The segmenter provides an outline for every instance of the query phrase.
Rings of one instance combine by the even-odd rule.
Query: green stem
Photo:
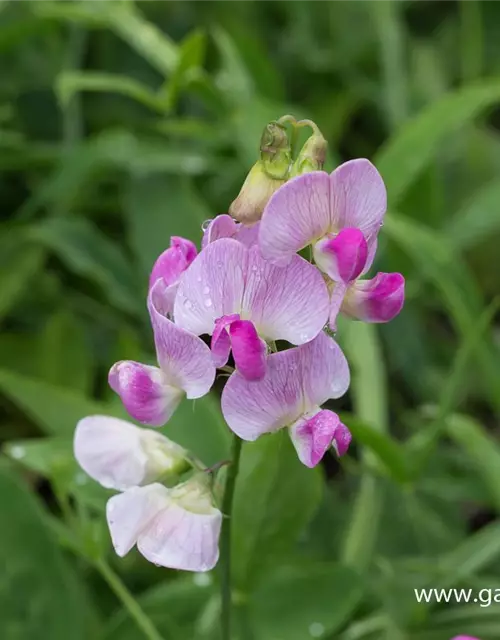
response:
[[[231,457],[231,464],[228,469],[222,505],[222,511],[225,517],[222,528],[220,541],[221,567],[221,640],[231,640],[231,618],[232,600],[231,577],[231,516],[236,480],[238,472],[242,443],[241,439],[235,435],[232,442]]]
[[[461,51],[462,73],[463,83],[471,82],[478,79],[481,75],[483,63],[482,64],[483,52],[483,31],[481,5],[478,0],[461,0],[460,4],[461,24]]]
[[[121,602],[132,618],[148,640],[163,640],[161,636],[150,619],[145,613],[124,584],[119,577],[104,560],[100,559],[95,562],[95,566],[116,596]]]

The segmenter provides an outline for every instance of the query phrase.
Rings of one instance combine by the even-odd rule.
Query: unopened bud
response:
[[[322,170],[325,162],[327,149],[327,142],[317,127],[314,132],[308,139],[303,146],[292,168],[290,177],[294,177],[309,172]]]
[[[286,181],[291,161],[291,150],[285,127],[275,122],[271,122],[266,127],[261,138],[260,151],[260,158],[252,168],[247,176],[238,196],[230,206],[229,213],[237,220],[245,224],[252,224],[258,221],[261,217],[266,204],[275,191]]]

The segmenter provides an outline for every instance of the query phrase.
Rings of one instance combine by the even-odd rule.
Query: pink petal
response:
[[[142,555],[148,560],[158,565],[170,568],[198,572],[211,570],[217,562],[219,555],[218,542],[222,520],[222,513],[217,509],[213,508],[209,514],[195,513],[184,508],[171,500],[157,515],[139,535],[137,546]]]
[[[469,636],[465,636],[461,635],[462,636],[457,636],[451,639],[452,640],[479,640],[478,638]]]
[[[251,381],[261,380],[264,376],[266,372],[266,359],[267,347],[265,342],[260,339],[252,322],[247,320],[236,320],[231,323],[229,330],[231,345],[236,367],[243,377]]]
[[[255,440],[264,433],[271,432],[293,423],[300,416],[302,409],[302,390],[299,372],[299,350],[304,347],[300,347],[269,355],[267,359],[267,374],[262,380],[251,382],[247,380],[238,372],[233,373],[228,380],[222,393],[221,404],[223,415],[230,429],[242,439],[251,441]]]
[[[328,410],[317,410],[311,416],[311,413],[301,416],[290,428],[290,436],[301,462],[305,465],[311,468],[315,467],[321,460],[328,449],[331,445],[337,428],[339,423],[339,417],[334,413]]]
[[[169,490],[161,484],[156,483],[141,487],[132,487],[108,500],[106,511],[107,520],[115,552],[121,557],[127,554],[136,543],[141,533],[152,521],[165,506]]]
[[[299,250],[324,236],[330,229],[331,224],[330,205],[330,176],[324,172],[312,172],[294,178],[288,181],[275,192],[265,207],[260,225],[259,236],[259,243],[263,257],[275,261],[288,259]]]
[[[404,305],[404,293],[405,281],[403,276],[398,273],[384,273],[380,272],[372,280],[359,280],[349,287],[341,308],[342,313],[352,318],[369,322],[379,323],[388,322],[398,315]]]
[[[337,332],[337,318],[349,286],[342,282],[331,283],[332,288],[331,292],[330,309],[328,325],[333,332]]]
[[[183,393],[178,387],[172,385],[161,369],[131,361],[122,361],[114,364],[109,373],[108,380],[111,387],[121,398],[125,408],[132,417],[140,422],[153,426],[161,426],[165,424],[173,413],[182,399]]]
[[[203,225],[204,229],[204,232],[201,245],[203,250],[208,244],[222,238],[233,238],[236,234],[239,226],[233,218],[226,214],[222,214],[213,219],[208,222],[208,226]]]
[[[161,307],[163,313],[171,313],[173,309],[173,304],[179,278],[195,258],[197,254],[196,246],[190,241],[181,237],[175,236],[171,238],[171,246],[159,256],[154,265],[150,277],[149,286],[150,290],[159,279],[163,285],[157,289],[157,296],[161,296],[162,300]]]
[[[147,474],[147,456],[141,445],[140,429],[126,421],[103,415],[85,417],[77,423],[74,439],[74,452],[77,462],[87,474],[106,488],[121,490],[137,485],[142,484]]]
[[[298,256],[292,256],[287,266],[277,266],[262,258],[256,245],[249,250],[249,259],[246,274],[246,283],[242,306],[242,318],[251,320],[255,325],[260,335],[267,340],[283,339],[297,345],[305,343],[314,338],[327,322],[329,307],[329,297],[327,288],[323,278],[317,268]]]
[[[154,303],[154,291],[157,285],[150,292],[148,304],[154,335],[158,361],[164,375],[169,384],[183,390],[189,399],[199,398],[208,393],[215,379],[215,368],[209,347],[198,337],[178,326],[159,313]]]
[[[227,363],[231,349],[231,340],[227,329],[232,323],[240,318],[239,314],[233,314],[221,317],[215,320],[215,325],[211,342],[211,350],[215,365],[218,368],[223,366]]]
[[[238,371],[231,375],[223,391],[221,402],[224,417],[231,430],[244,440],[254,440],[264,433],[271,432],[294,423],[302,414],[315,410],[328,399],[340,397],[347,390],[349,383],[349,369],[344,355],[334,340],[321,332],[315,339],[304,345],[281,352],[269,355],[267,359],[267,373],[261,381],[248,382]]]
[[[250,226],[240,223],[238,226],[238,230],[235,237],[239,242],[243,244],[248,248],[258,243],[259,230],[260,226],[260,220],[254,224]]]
[[[301,376],[306,407],[306,411],[323,404],[326,400],[339,398],[346,393],[350,383],[350,375],[348,363],[342,351],[334,339],[321,332],[315,339],[299,348]]]
[[[368,239],[377,234],[383,220],[387,206],[387,196],[385,186],[382,178],[373,164],[366,159],[355,159],[340,165],[330,176],[330,207],[330,223],[338,230],[349,227],[360,229],[364,235]]]
[[[183,275],[180,282],[174,306],[174,317],[177,325],[196,335],[213,334],[215,320],[223,316],[240,312],[245,282],[248,250],[236,240],[223,238],[206,246]]]
[[[320,269],[328,275],[334,281],[347,283],[356,279],[364,269],[368,255],[368,245],[362,233],[359,229],[351,228],[347,228],[340,231],[338,235],[332,238],[326,237],[317,242],[314,247],[314,255],[315,261]]]
[[[140,428],[126,421],[107,416],[89,416],[79,421],[76,428],[74,440],[74,454],[79,464],[87,474],[96,480],[104,487],[122,490],[138,485],[147,484],[168,473],[173,475],[187,469],[186,450],[156,431]]]
[[[343,456],[347,451],[352,440],[352,436],[349,430],[343,423],[339,422],[339,423],[335,432],[333,441],[332,445],[336,452],[339,457]]]

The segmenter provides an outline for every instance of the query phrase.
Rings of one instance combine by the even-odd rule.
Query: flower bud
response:
[[[286,131],[283,126],[275,122],[271,122],[266,127],[261,138],[260,151],[260,158],[252,168],[247,176],[238,196],[230,205],[229,212],[235,219],[245,224],[252,224],[258,221],[261,217],[266,204],[275,191],[286,181],[291,160],[291,150]]]
[[[327,142],[317,127],[315,127],[314,132],[308,139],[303,146],[294,164],[290,173],[290,177],[294,177],[309,172],[322,170],[325,161],[327,149]]]

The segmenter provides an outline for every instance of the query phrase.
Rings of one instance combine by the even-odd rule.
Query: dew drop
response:
[[[223,268],[224,265],[222,261],[218,261],[217,264],[218,268]]]
[[[210,290],[211,289],[207,286],[206,285],[203,289],[203,294],[207,295],[208,293],[209,295]]]
[[[318,622],[313,622],[309,627],[309,635],[314,638],[318,638],[322,636],[325,632],[325,628],[323,624]]]
[[[257,272],[258,268],[257,265],[253,265],[251,269],[253,272]]]
[[[208,228],[212,222],[212,219],[208,219],[203,222],[201,226],[202,231],[205,232]]]
[[[19,446],[13,446],[10,450],[10,456],[16,459],[20,459],[24,457],[25,455],[25,451],[23,447]]]
[[[211,307],[212,305],[213,304],[211,299],[210,298],[206,298],[208,299],[205,299],[204,303],[207,308]]]
[[[187,309],[191,309],[192,307],[192,303],[188,300],[184,300],[184,307]]]
[[[202,282],[202,278],[201,275],[196,278],[196,279],[198,283],[201,283]]]

